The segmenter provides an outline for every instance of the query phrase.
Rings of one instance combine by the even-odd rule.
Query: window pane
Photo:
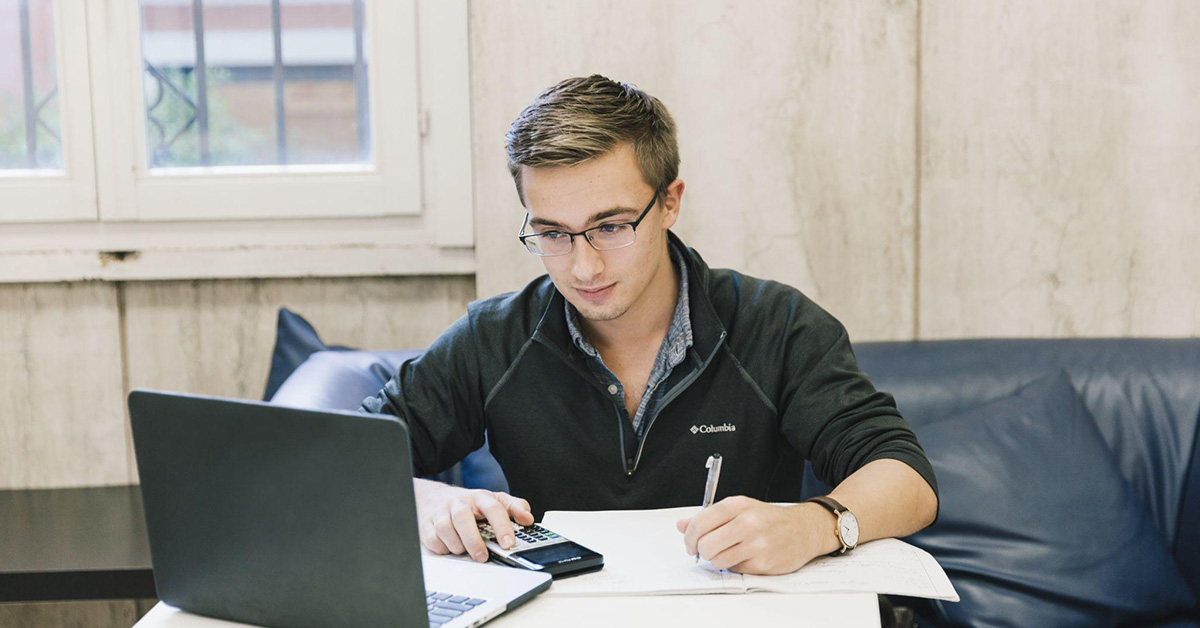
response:
[[[53,7],[51,0],[0,0],[0,169],[35,169],[62,170],[62,148],[54,33]]]
[[[364,33],[361,0],[141,0],[142,29],[149,165],[155,167],[365,163],[371,160]]]

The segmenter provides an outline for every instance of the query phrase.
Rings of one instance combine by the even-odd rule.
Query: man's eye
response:
[[[548,231],[540,234],[540,238],[541,237],[549,241],[553,241],[562,238],[567,234],[557,231]]]
[[[609,234],[615,233],[619,230],[622,225],[620,224],[606,224],[608,225],[603,225],[597,228],[600,233]]]

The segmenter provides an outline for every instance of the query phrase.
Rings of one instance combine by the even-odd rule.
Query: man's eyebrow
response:
[[[594,214],[587,219],[584,225],[590,225],[609,218],[626,214],[637,214],[640,210],[631,208],[621,207],[616,207],[604,210]],[[566,230],[567,226],[555,221],[543,218],[530,218],[530,225],[553,227]]]

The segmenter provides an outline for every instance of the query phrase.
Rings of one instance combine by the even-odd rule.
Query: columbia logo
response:
[[[704,433],[735,432],[737,426],[727,423],[726,424],[716,425],[693,425],[690,429],[692,434]]]

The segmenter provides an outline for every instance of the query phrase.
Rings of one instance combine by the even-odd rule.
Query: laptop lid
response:
[[[163,602],[203,615],[270,626],[429,626],[413,491],[407,427],[396,418],[347,412],[307,410],[250,402],[139,390],[130,393],[129,405],[156,586]],[[544,590],[549,580],[543,576],[511,596]]]

